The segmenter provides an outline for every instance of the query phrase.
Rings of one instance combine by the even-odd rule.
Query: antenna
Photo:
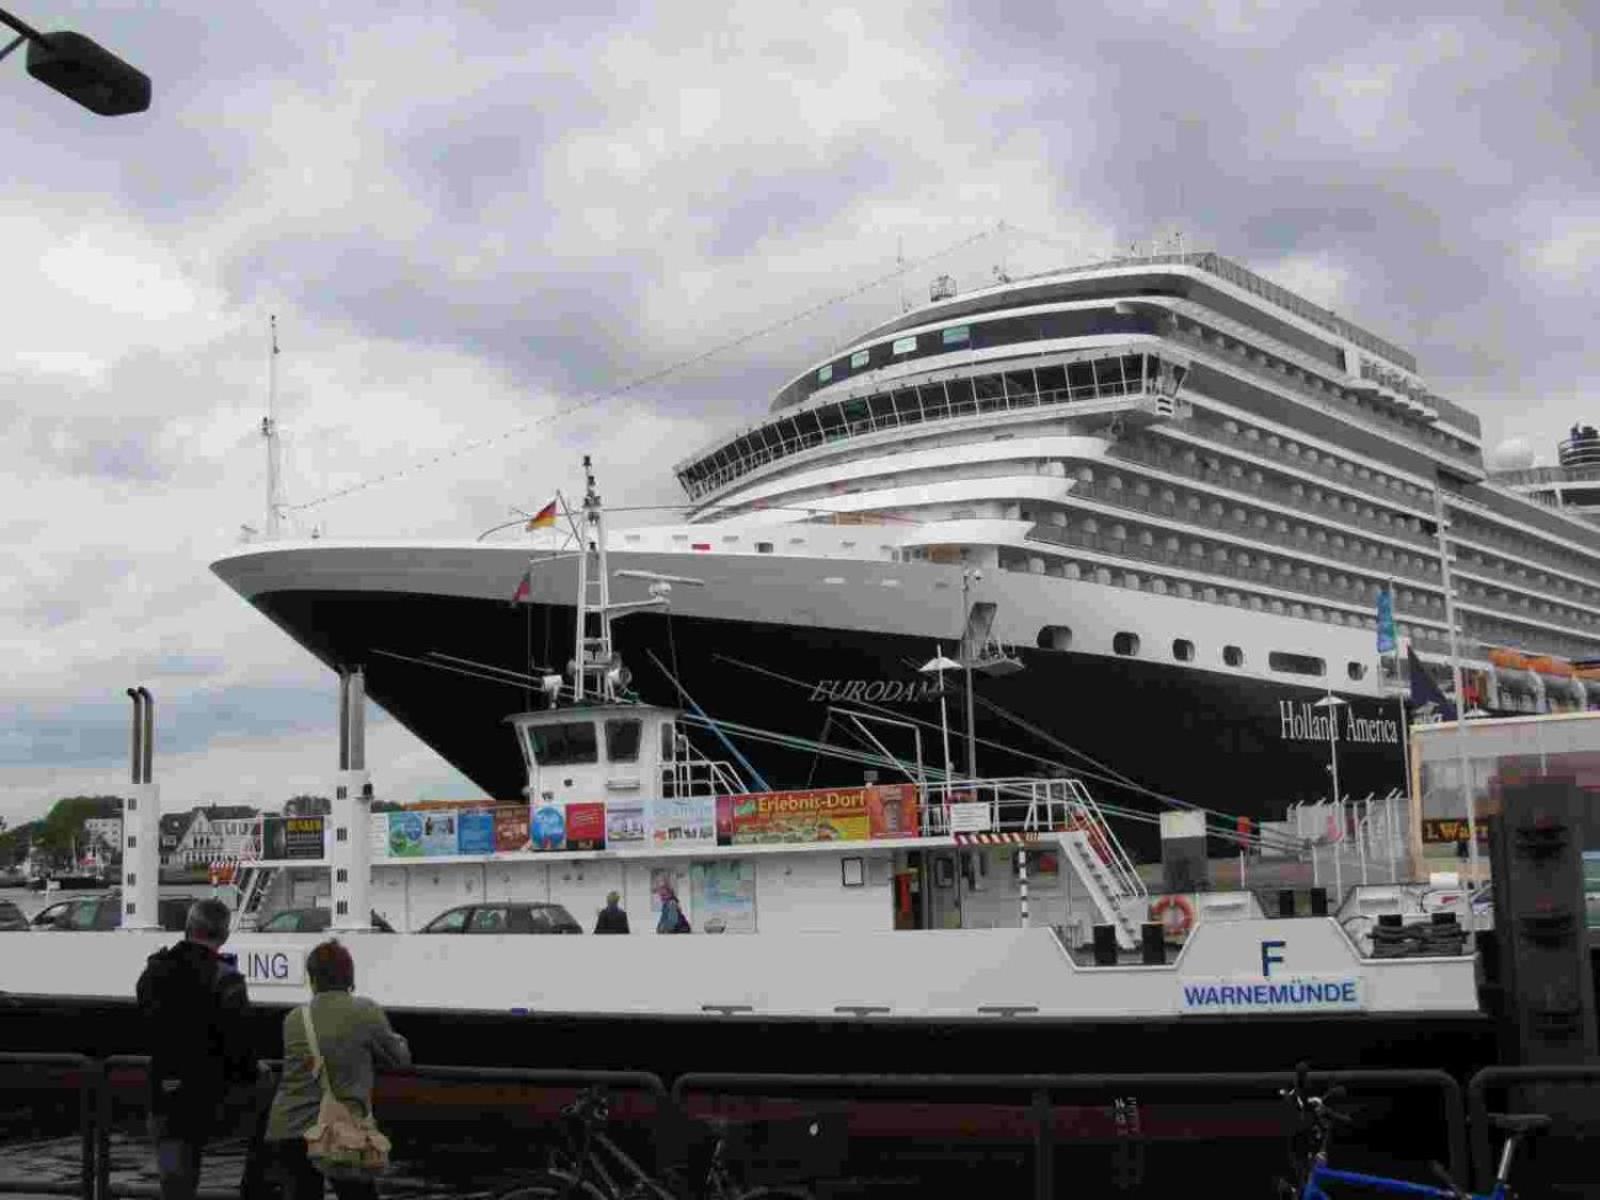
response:
[[[281,462],[279,437],[276,420],[277,384],[277,361],[279,350],[276,335],[276,318],[273,314],[269,319],[270,342],[269,365],[269,385],[267,414],[262,420],[261,431],[266,444],[267,462],[266,535],[269,540],[279,537],[283,504],[280,493]]]
[[[904,276],[904,270],[903,235],[897,239],[897,269],[900,305],[902,313],[910,312],[910,305],[905,295]]]

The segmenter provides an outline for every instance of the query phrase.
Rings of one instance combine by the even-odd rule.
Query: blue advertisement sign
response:
[[[462,855],[486,855],[494,853],[494,818],[491,810],[463,812],[459,815],[457,829],[458,853]]]
[[[392,812],[388,814],[389,820],[389,834],[388,849],[390,857],[421,857],[423,853],[422,839],[423,825],[421,814],[413,812]]]
[[[559,850],[564,847],[566,831],[564,815],[560,807],[546,805],[535,809],[531,820],[530,839],[535,850]]]

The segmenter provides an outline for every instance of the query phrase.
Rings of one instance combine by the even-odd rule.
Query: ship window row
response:
[[[1258,592],[1221,581],[1209,583],[1148,570],[1131,570],[1097,561],[1081,560],[1049,551],[1018,552],[1002,547],[998,565],[1003,570],[1040,574],[1050,577],[1084,581],[1252,611],[1309,620],[1325,624],[1376,631],[1375,588],[1370,601],[1362,595],[1339,596],[1328,601],[1310,595],[1298,600]],[[1448,651],[1448,639],[1442,629],[1413,623],[1401,617],[1396,623],[1397,633],[1420,647],[1429,646],[1441,652]],[[964,561],[956,548],[926,547],[926,561],[951,562]],[[938,552],[943,549],[950,551],[947,557]]]
[[[1464,613],[1461,617],[1463,629],[1463,653],[1474,652],[1481,648],[1506,647],[1533,654],[1550,654],[1573,660],[1582,660],[1600,657],[1600,639],[1585,640],[1490,617],[1477,613]]]
[[[944,353],[958,348],[979,350],[1022,345],[1036,341],[1158,332],[1158,318],[1152,313],[1120,313],[1108,308],[1055,311],[981,321],[968,320],[939,329],[888,339],[837,357],[784,388],[771,408],[775,412],[801,404],[819,389],[855,373]]]
[[[1351,388],[1290,360],[1263,351],[1254,343],[1172,312],[1162,332],[1179,343],[1208,352],[1225,352],[1252,375],[1268,377],[1273,384],[1287,387],[1316,401],[1347,406],[1363,417],[1370,417],[1402,430],[1405,436],[1476,464],[1479,451],[1472,444],[1447,433],[1388,402],[1368,397],[1366,387]]]
[[[1479,574],[1492,574],[1520,588],[1533,590],[1542,595],[1554,595],[1590,605],[1600,605],[1600,588],[1584,586],[1560,575],[1553,575],[1521,563],[1489,556],[1459,544],[1456,549],[1458,569]]]
[[[1327,664],[1323,658],[1312,655],[1273,650],[1267,654],[1268,668],[1274,672],[1320,678],[1327,674]],[[1053,625],[1040,628],[1036,642],[1040,649],[1064,651],[1071,647],[1073,640],[1072,630],[1068,626]],[[1122,657],[1139,657],[1143,641],[1138,634],[1130,631],[1119,631],[1113,634],[1111,647],[1113,654]],[[1171,642],[1171,656],[1175,661],[1188,663],[1196,661],[1196,645],[1191,639],[1177,638]],[[1241,647],[1231,644],[1221,647],[1221,661],[1230,668],[1242,668],[1247,660]],[[1353,681],[1359,681],[1367,675],[1367,664],[1351,661],[1346,664],[1347,677]]]
[[[1393,574],[1388,571],[1366,574],[1333,570],[1325,564],[1261,553],[1260,548],[1188,536],[1161,526],[1142,525],[1063,509],[1018,505],[1018,517],[1036,522],[1028,532],[1029,540],[1081,547],[1105,554],[1266,584],[1283,590],[1328,595],[1350,603],[1375,603],[1379,586]],[[1405,610],[1442,618],[1444,609],[1441,595],[1428,591],[1402,587],[1396,589],[1396,603]]]
[[[821,446],[859,436],[927,423],[1086,401],[1112,399],[1151,393],[1176,395],[1186,369],[1150,354],[1102,354],[1038,367],[1020,367],[898,387],[876,393],[848,397],[772,420],[734,439],[679,472],[680,483],[694,500],[767,464]]]
[[[1593,583],[1600,584],[1600,565],[1593,555],[1580,554],[1545,541],[1533,541],[1526,536],[1496,527],[1468,515],[1455,512],[1452,517],[1456,532],[1461,538],[1500,549],[1520,558],[1529,556],[1535,547],[1540,558],[1548,561],[1550,565]]]
[[[1568,624],[1593,626],[1600,623],[1600,614],[1586,610],[1573,608],[1546,599],[1485,584],[1465,576],[1452,580],[1457,595],[1462,601],[1495,607],[1513,613],[1524,613],[1529,616]]]
[[[1218,531],[1271,543],[1289,550],[1347,562],[1352,565],[1402,573],[1430,583],[1441,578],[1440,564],[1417,553],[1347,534],[1340,522],[1347,518],[1338,511],[1307,514],[1331,522],[1327,527],[1294,521],[1280,513],[1259,509],[1207,493],[1192,492],[1129,476],[1099,473],[1090,466],[1079,467],[1071,498],[1094,501],[1153,515],[1164,521],[1206,526]]]
[[[1198,405],[1184,428],[1187,434],[1260,458],[1269,458],[1296,470],[1318,475],[1346,490],[1356,491],[1381,502],[1404,503],[1416,508],[1432,508],[1432,492],[1397,476],[1388,475],[1367,465],[1300,442],[1292,438],[1229,418],[1214,418]],[[1421,533],[1421,521],[1413,514],[1396,513],[1414,533]]]

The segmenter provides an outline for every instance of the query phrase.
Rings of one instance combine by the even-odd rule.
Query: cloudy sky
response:
[[[1481,413],[1489,439],[1520,435],[1544,453],[1574,419],[1600,419],[1600,360],[1592,330],[1600,265],[1597,9],[1555,0],[1512,5],[1112,1],[1102,5],[974,4],[561,6],[550,2],[366,3],[15,0],[37,26],[85,32],[150,74],[156,97],[148,114],[101,120],[28,78],[18,53],[0,68],[2,403],[0,542],[9,568],[0,620],[0,816],[31,816],[61,793],[115,790],[126,777],[127,685],[144,681],[158,696],[157,774],[168,809],[221,799],[275,804],[300,789],[326,790],[336,758],[334,679],[210,575],[207,564],[263,518],[267,316],[278,314],[287,499],[330,536],[470,536],[579,482],[578,455],[593,453],[613,504],[671,505],[680,499],[665,468],[723,427],[755,416],[786,377],[948,272],[962,283],[1076,262],[1179,233],[1186,248],[1214,248],[1414,349],[1435,388]],[[380,793],[398,799],[475,795],[473,787],[394,723],[374,714],[369,751]],[[615,389],[893,273],[903,253],[906,276],[619,396]],[[382,476],[383,481],[318,505],[319,497]]]

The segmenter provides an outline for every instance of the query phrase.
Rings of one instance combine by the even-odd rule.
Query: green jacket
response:
[[[359,1117],[370,1112],[375,1066],[407,1066],[412,1061],[407,1041],[392,1030],[382,1009],[372,1000],[341,991],[315,993],[310,1004],[319,1045],[325,1059],[333,1092]],[[320,1080],[315,1076],[302,1009],[296,1008],[286,1016],[283,1029],[284,1069],[269,1115],[266,1137],[270,1141],[286,1141],[301,1136],[316,1120],[322,1097]]]

